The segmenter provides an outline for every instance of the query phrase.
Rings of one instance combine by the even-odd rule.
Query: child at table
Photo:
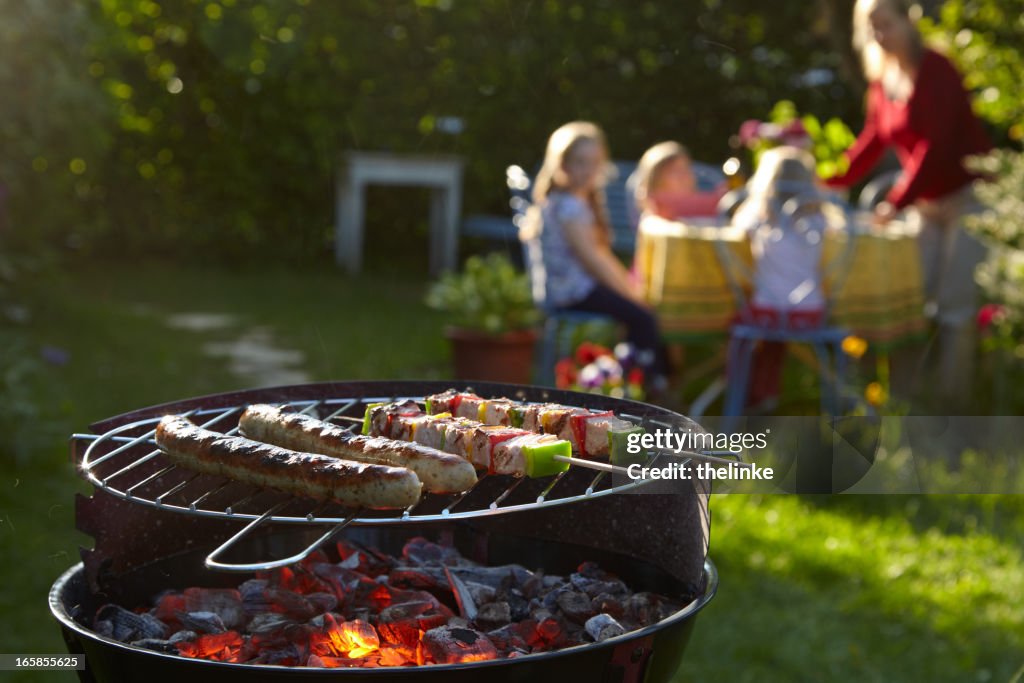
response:
[[[627,185],[632,191],[639,230],[653,230],[661,223],[682,220],[687,218],[716,216],[718,203],[730,188],[724,181],[710,192],[703,192],[698,189],[690,155],[684,146],[675,141],[665,141],[657,144],[648,149],[641,158]],[[682,367],[685,363],[685,348],[680,344],[673,344],[668,349],[672,367]],[[638,278],[642,270],[637,260],[639,254],[635,257],[632,272],[633,276]]]
[[[563,125],[550,136],[543,164],[534,182],[533,204],[520,229],[520,239],[525,242],[535,302],[550,311],[567,310],[605,314],[624,324],[627,329],[627,340],[635,346],[640,364],[646,366],[647,386],[657,392],[665,388],[667,369],[660,343],[660,333],[653,311],[647,306],[625,267],[611,250],[611,228],[606,208],[604,190],[609,168],[606,138],[600,128],[593,123],[577,121]]]
[[[747,187],[748,195],[734,215],[733,224],[748,231],[755,263],[752,299],[747,311],[741,312],[741,321],[765,327],[806,329],[820,326],[823,321],[825,302],[820,267],[827,220],[822,211],[823,194],[817,189],[814,159],[807,151],[796,147],[784,146],[765,151],[756,170]],[[780,380],[786,345],[781,342],[763,342],[754,353],[747,407],[754,412],[765,412],[777,405],[780,392]]]
[[[728,190],[728,185],[724,181],[711,192],[698,191],[696,178],[688,151],[679,142],[667,141],[655,145],[646,151],[638,164],[633,180],[635,202],[640,215],[640,226],[646,221],[675,220],[691,217],[716,216],[718,203]]]

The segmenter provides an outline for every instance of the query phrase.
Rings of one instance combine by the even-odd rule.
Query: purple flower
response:
[[[578,381],[579,385],[586,389],[592,389],[601,387],[604,381],[604,377],[600,369],[594,364],[589,364],[580,370],[578,377]]]
[[[62,348],[48,345],[44,345],[40,350],[41,357],[47,362],[55,366],[65,366],[70,360],[70,352]]]
[[[624,366],[632,362],[634,354],[634,347],[630,344],[626,342],[621,342],[614,347],[614,357]]]
[[[595,360],[595,363],[605,378],[610,378],[621,377],[622,373],[622,367],[617,360],[609,356],[603,356]]]

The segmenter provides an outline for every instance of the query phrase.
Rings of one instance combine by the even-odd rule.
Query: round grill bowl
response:
[[[96,634],[85,625],[100,606],[111,600],[127,606],[150,604],[154,595],[162,589],[201,586],[235,585],[247,577],[205,570],[202,562],[206,548],[158,560],[121,577],[118,595],[94,595],[88,588],[81,563],[67,570],[54,584],[49,595],[50,610],[59,622],[69,653],[85,655],[87,668],[78,674],[84,682],[130,681],[190,683],[209,681],[218,683],[299,680],[367,680],[376,683],[412,680],[428,682],[475,681],[485,679],[490,683],[509,681],[582,680],[599,682],[641,680],[652,682],[671,680],[680,664],[699,611],[713,598],[718,586],[717,570],[709,559],[704,564],[704,592],[683,609],[655,625],[598,643],[513,659],[457,664],[369,669],[325,669],[212,662],[170,655],[129,645]],[[487,560],[494,565],[515,561],[529,568],[542,568],[549,573],[569,573],[586,558],[619,575],[631,588],[677,594],[687,588],[658,568],[632,557],[522,536],[488,537],[464,524],[452,526],[456,548],[479,551],[485,540]],[[396,553],[415,530],[395,528],[356,528],[347,530],[344,537]],[[294,543],[295,530],[278,531],[249,540],[251,551],[278,551],[280,545]]]
[[[203,565],[208,552],[234,531],[238,524],[159,510],[116,497],[98,486],[92,497],[76,500],[76,526],[96,541],[93,549],[83,551],[83,563],[69,569],[53,585],[49,598],[50,610],[59,622],[70,653],[86,655],[87,669],[78,673],[83,681],[199,682],[318,680],[437,681],[594,681],[669,681],[676,675],[697,614],[717,591],[717,572],[706,556],[711,525],[706,503],[711,485],[697,480],[687,496],[676,490],[660,492],[648,486],[641,495],[613,495],[554,507],[462,520],[345,528],[343,536],[397,556],[406,540],[418,534],[433,539],[440,533],[466,557],[490,565],[512,563],[564,576],[589,559],[617,575],[635,591],[652,591],[676,598],[695,598],[686,607],[654,625],[603,642],[510,659],[459,664],[371,669],[317,669],[214,662],[191,659],[143,649],[103,637],[90,630],[92,616],[101,605],[111,602],[127,607],[149,605],[159,591],[190,586],[235,586],[246,578],[244,574],[209,571]],[[338,382],[267,388],[200,397],[134,411],[91,425],[97,435],[124,424],[164,414],[261,402],[273,403],[341,397],[389,397],[430,395],[452,387],[473,389],[481,395],[566,404],[636,415],[677,429],[701,429],[685,416],[650,405],[607,397],[528,386],[475,382],[404,381],[400,382]],[[246,558],[285,557],[300,542],[310,542],[321,530],[302,525],[272,524],[237,545],[238,553]],[[86,441],[72,440],[73,459],[80,465]]]

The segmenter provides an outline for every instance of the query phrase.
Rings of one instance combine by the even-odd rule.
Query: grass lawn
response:
[[[45,595],[54,578],[77,559],[79,545],[88,542],[73,530],[73,494],[88,491],[68,465],[64,438],[97,419],[142,406],[200,394],[252,386],[263,376],[203,351],[253,337],[281,352],[288,371],[305,373],[308,380],[442,378],[448,375],[446,349],[439,332],[444,320],[422,307],[423,277],[405,275],[347,278],[328,268],[227,271],[149,263],[77,266],[54,279],[33,283],[27,306],[31,316],[21,330],[24,348],[36,356],[44,346],[67,350],[66,364],[39,361],[26,370],[25,405],[4,417],[6,439],[0,442],[0,631],[1,651],[44,654],[63,651],[58,629],[46,613]],[[711,555],[721,571],[720,593],[699,618],[681,680],[780,681],[1024,681],[1024,496],[714,496]],[[229,314],[214,324],[184,329],[173,324],[184,313]],[[38,673],[14,680],[41,680]]]

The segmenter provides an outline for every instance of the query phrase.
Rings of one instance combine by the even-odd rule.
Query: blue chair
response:
[[[803,329],[789,329],[784,318],[780,327],[762,325],[751,316],[745,291],[741,281],[753,282],[753,274],[724,243],[716,243],[716,252],[741,314],[741,321],[731,327],[727,356],[729,375],[725,390],[725,400],[722,413],[724,418],[734,418],[743,414],[747,397],[753,356],[758,343],[762,341],[809,344],[817,358],[820,383],[821,407],[824,414],[838,415],[842,405],[843,380],[846,370],[846,355],[842,350],[842,342],[851,333],[845,328],[826,325]],[[847,231],[846,248],[833,260],[822,267],[822,281],[832,280],[834,288],[840,288],[849,269],[855,241],[850,230],[849,207],[835,199],[814,195],[813,198],[795,197],[786,202],[780,212],[795,223],[799,211],[810,202],[823,202],[835,206],[842,221],[842,228]],[[730,216],[742,199],[742,192],[734,196],[726,195],[720,204],[720,213],[725,217]],[[827,298],[824,320],[828,321],[829,305]],[[725,427],[731,426],[733,420],[725,419]]]

